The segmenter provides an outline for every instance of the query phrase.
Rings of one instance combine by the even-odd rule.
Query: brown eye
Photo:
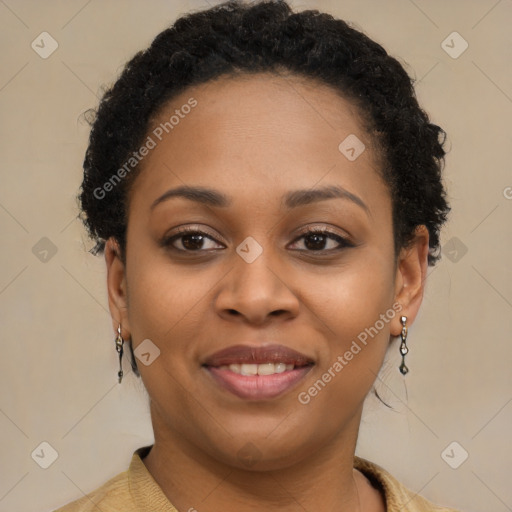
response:
[[[296,244],[299,240],[304,239],[304,249],[295,249],[303,252],[320,253],[327,253],[355,246],[348,239],[338,234],[325,229],[311,229],[306,231],[299,237],[295,239],[293,243]],[[209,241],[219,244],[212,236],[196,228],[190,227],[184,227],[179,229],[177,233],[163,239],[161,245],[180,252],[200,252],[211,251],[220,247],[215,247],[205,248],[205,243]],[[330,241],[334,246],[328,247]],[[181,243],[181,248],[177,245]]]
[[[299,240],[304,239],[304,245],[306,248],[306,252],[329,252],[332,250],[337,250],[348,247],[353,247],[354,245],[345,238],[337,234],[325,229],[320,230],[318,229],[312,229],[307,231],[294,241],[295,244]],[[336,242],[339,246],[326,249],[326,244],[330,241]]]
[[[170,247],[178,251],[187,252],[198,252],[202,250],[212,250],[204,248],[205,241],[209,240],[215,242],[215,239],[208,234],[195,228],[180,228],[177,233],[169,237],[167,237],[162,241],[162,245],[166,247]],[[181,243],[182,248],[176,246],[176,242]]]

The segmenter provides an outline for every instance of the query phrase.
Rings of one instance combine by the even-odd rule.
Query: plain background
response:
[[[0,36],[2,63],[0,68],[1,150],[0,223],[2,239],[0,258],[0,333],[1,337],[0,408],[0,512],[50,511],[93,490],[128,467],[134,449],[153,442],[147,395],[141,383],[130,371],[121,385],[117,385],[117,357],[107,301],[104,258],[86,252],[92,247],[79,220],[75,197],[79,187],[89,128],[79,117],[87,108],[96,107],[104,85],[114,82],[126,61],[183,13],[209,6],[207,0],[185,1],[38,1],[0,0]],[[398,342],[392,345],[376,388],[395,410],[388,409],[371,396],[367,400],[356,453],[381,465],[411,489],[433,501],[468,512],[512,510],[511,468],[512,380],[511,374],[512,290],[511,250],[512,178],[510,167],[510,117],[512,113],[512,74],[510,70],[512,7],[511,0],[364,0],[293,1],[295,9],[320,8],[353,23],[397,57],[416,80],[419,100],[432,119],[447,131],[449,138],[445,179],[453,212],[443,235],[444,258],[430,272],[422,312],[409,332],[408,376],[399,375]],[[58,50],[43,60],[30,45],[45,30],[58,42]],[[59,455],[48,469],[41,468],[30,455],[45,440]],[[470,45],[455,59],[442,48],[442,42],[455,31]],[[469,457],[455,470],[446,463],[441,454],[454,440],[459,444],[447,450],[452,465],[461,461],[466,450]],[[451,36],[452,53],[463,48],[460,36]]]

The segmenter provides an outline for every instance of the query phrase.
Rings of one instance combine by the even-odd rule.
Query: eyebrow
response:
[[[340,186],[331,185],[320,188],[296,190],[286,193],[283,198],[282,203],[287,209],[291,209],[310,204],[320,201],[337,198],[349,200],[362,208],[367,214],[371,214],[368,207],[361,198]],[[180,197],[213,207],[226,208],[232,205],[232,199],[220,192],[209,188],[198,186],[181,186],[167,191],[153,202],[150,208],[152,210],[159,204],[172,198],[176,197]]]

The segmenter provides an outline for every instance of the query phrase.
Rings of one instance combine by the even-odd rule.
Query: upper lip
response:
[[[304,354],[285,346],[276,344],[261,346],[240,345],[242,344],[228,347],[218,351],[211,355],[204,361],[203,365],[216,367],[225,365],[236,364],[252,364],[275,363],[293,364],[296,366],[303,366],[315,363],[312,359]]]

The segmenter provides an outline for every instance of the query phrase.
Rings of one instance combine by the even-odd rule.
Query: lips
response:
[[[220,387],[241,398],[256,400],[263,400],[277,397],[292,389],[311,369],[314,364],[314,360],[302,353],[281,345],[254,346],[242,345],[236,345],[217,352],[206,358],[202,366]]]
[[[219,351],[208,357],[203,364],[207,366],[219,367],[224,365],[237,364],[253,364],[276,363],[292,364],[295,366],[304,366],[315,363],[312,359],[301,353],[287,347],[280,345],[255,346],[239,345],[235,345]]]

